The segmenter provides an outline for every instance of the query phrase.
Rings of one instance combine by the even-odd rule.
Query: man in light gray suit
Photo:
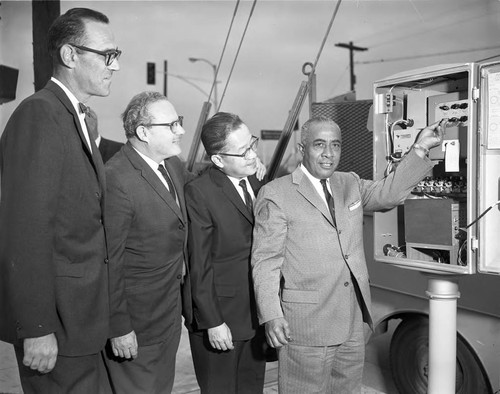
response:
[[[308,120],[303,126],[299,148],[303,156],[302,164],[290,175],[274,180],[262,188],[257,199],[252,258],[253,276],[260,324],[265,324],[267,342],[278,349],[280,393],[361,393],[364,356],[364,340],[363,321],[372,326],[371,303],[367,270],[363,247],[363,210],[372,211],[387,209],[402,203],[412,189],[433,167],[427,156],[428,150],[442,142],[443,125],[436,123],[422,130],[411,150],[402,160],[396,170],[380,181],[362,180],[354,173],[335,172],[341,154],[341,131],[336,123],[324,116]]]

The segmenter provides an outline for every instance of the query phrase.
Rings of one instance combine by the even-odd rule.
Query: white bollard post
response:
[[[428,281],[428,289],[426,293],[429,298],[429,361],[428,394],[455,394],[456,376],[456,344],[457,338],[456,331],[457,309],[457,300],[460,296],[458,289],[458,282],[456,278],[442,275],[438,277],[430,277]]]

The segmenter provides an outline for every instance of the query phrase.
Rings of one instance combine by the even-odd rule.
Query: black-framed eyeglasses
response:
[[[178,116],[178,119],[172,122],[168,123],[153,123],[145,125],[144,124],[145,127],[160,126],[165,126],[170,127],[170,129],[174,132],[180,128],[178,127],[182,127],[183,123],[183,116]]]
[[[255,152],[257,151],[259,138],[255,136],[252,136],[252,142],[251,142],[249,147],[241,154],[225,153],[217,153],[220,155],[225,156],[238,157],[247,159],[249,158],[252,151]]]
[[[122,51],[118,49],[118,48],[105,51],[102,51],[83,46],[74,44],[68,44],[70,45],[81,50],[90,52],[95,53],[101,55],[105,57],[105,65],[109,67],[114,61],[114,60],[118,60],[122,53]]]

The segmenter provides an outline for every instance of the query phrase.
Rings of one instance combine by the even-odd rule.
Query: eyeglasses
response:
[[[168,123],[152,123],[147,125],[143,125],[146,127],[161,126],[165,126],[170,127],[170,129],[174,132],[180,128],[178,127],[182,127],[183,123],[183,116],[179,116],[178,119],[172,122]]]
[[[252,136],[252,141],[250,145],[242,154],[222,153],[217,153],[220,155],[225,156],[238,157],[242,158],[249,159],[250,155],[252,151],[255,152],[257,151],[259,138],[254,136]]]
[[[114,60],[118,60],[122,53],[122,51],[118,49],[118,48],[105,51],[101,51],[83,46],[73,44],[69,44],[81,50],[94,53],[101,55],[105,57],[105,65],[109,67],[114,61]]]

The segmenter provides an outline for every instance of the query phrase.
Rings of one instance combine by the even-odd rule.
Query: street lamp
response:
[[[216,81],[217,73],[217,66],[208,60],[204,58],[189,57],[189,61],[194,63],[199,61],[204,62],[211,66],[213,73],[214,76],[213,81],[214,86],[213,88],[214,92],[214,96],[213,100],[214,104],[214,111],[215,113],[218,109],[217,92],[217,79]]]

